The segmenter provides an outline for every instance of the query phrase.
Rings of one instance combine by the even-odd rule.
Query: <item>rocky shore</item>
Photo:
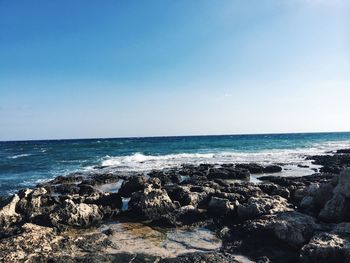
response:
[[[182,262],[350,262],[350,168],[350,149],[343,149],[326,155],[306,157],[321,167],[319,171],[305,177],[280,177],[283,167],[279,165],[262,166],[258,164],[186,165],[180,167],[133,176],[121,174],[73,174],[60,177],[31,189],[24,189],[14,195],[0,199],[0,262],[7,262]],[[251,175],[258,175],[259,183],[253,183],[249,181]]]

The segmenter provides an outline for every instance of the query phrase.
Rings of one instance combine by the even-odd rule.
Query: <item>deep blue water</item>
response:
[[[245,135],[169,137],[139,138],[95,139],[34,141],[0,142],[0,194],[11,193],[21,188],[34,186],[38,182],[52,178],[58,175],[65,175],[74,171],[94,171],[94,166],[104,166],[105,170],[132,171],[140,171],[174,166],[183,163],[210,162],[249,162],[253,161],[260,162],[302,162],[304,154],[322,153],[326,151],[341,148],[350,147],[350,132],[345,133],[319,133],[295,134]]]

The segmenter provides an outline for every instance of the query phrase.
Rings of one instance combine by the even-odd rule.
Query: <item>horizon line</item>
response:
[[[101,140],[124,139],[134,139],[157,138],[166,138],[189,137],[199,137],[232,136],[242,136],[271,135],[275,135],[298,134],[317,134],[346,133],[350,133],[350,131],[310,131],[305,132],[280,132],[276,133],[272,132],[254,133],[243,133],[221,134],[204,134],[182,135],[166,135],[144,136],[131,136],[109,137],[91,137],[69,138],[62,138],[40,139],[24,139],[16,140],[18,139],[10,140],[0,140],[0,142],[34,142],[39,141],[37,142],[44,141],[62,141],[85,140]]]

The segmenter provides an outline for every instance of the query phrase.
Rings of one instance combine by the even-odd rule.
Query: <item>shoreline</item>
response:
[[[126,176],[119,173],[91,174],[88,178],[78,173],[67,176],[59,176],[32,189],[24,189],[0,202],[0,259],[6,262],[131,262],[132,258],[143,262],[191,262],[195,261],[216,262],[325,262],[333,261],[345,262],[346,255],[350,255],[350,215],[347,211],[350,206],[350,170],[350,149],[340,149],[336,153],[306,157],[315,164],[321,166],[320,173],[301,177],[282,177],[278,175],[282,169],[279,165],[239,164],[211,164],[185,165],[181,167],[151,172],[144,176]],[[121,243],[131,237],[135,238],[136,247],[130,245],[121,249]],[[114,229],[121,218],[126,230]],[[248,180],[257,174],[261,183],[255,184]],[[157,252],[156,247],[163,247],[166,251]],[[107,228],[101,229],[107,222],[113,222]],[[148,245],[151,239],[158,245]],[[135,229],[136,224],[139,231],[129,232]]]

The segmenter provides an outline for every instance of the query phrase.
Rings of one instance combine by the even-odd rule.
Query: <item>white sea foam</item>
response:
[[[195,164],[206,163],[213,164],[236,163],[251,163],[249,162],[259,163],[264,165],[273,164],[286,164],[285,169],[285,175],[300,175],[295,173],[294,168],[298,165],[307,165],[313,167],[310,161],[305,160],[305,157],[309,155],[324,154],[330,151],[342,148],[346,148],[350,147],[350,141],[342,141],[338,142],[331,142],[316,144],[309,148],[281,149],[267,150],[256,152],[220,152],[198,153],[185,153],[162,155],[147,155],[140,153],[136,153],[132,155],[124,156],[117,156],[113,157],[106,155],[101,162],[102,166],[108,169],[122,171],[126,171],[143,172],[153,170],[176,167],[185,164]],[[297,172],[310,172],[310,169],[304,169],[299,167]]]
[[[17,155],[9,156],[7,158],[11,159],[15,159],[25,157],[33,155],[31,154],[21,154]]]

